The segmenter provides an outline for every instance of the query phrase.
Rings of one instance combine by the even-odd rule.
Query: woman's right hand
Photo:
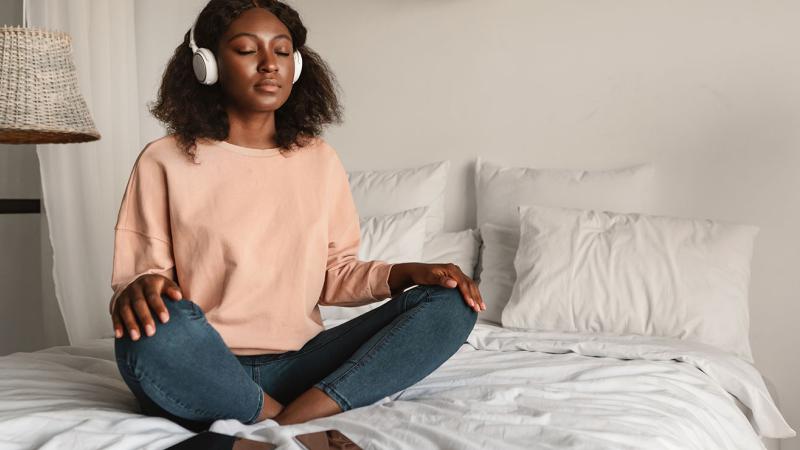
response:
[[[169,319],[168,312],[160,294],[165,293],[174,300],[179,300],[183,298],[180,289],[177,284],[168,278],[157,274],[147,274],[139,277],[125,288],[115,300],[112,310],[112,320],[116,338],[121,338],[124,334],[123,324],[129,331],[132,340],[137,341],[141,335],[140,327],[136,320],[136,316],[144,329],[147,336],[152,336],[155,332],[155,323],[151,314],[151,309],[158,315],[162,323],[166,323]]]

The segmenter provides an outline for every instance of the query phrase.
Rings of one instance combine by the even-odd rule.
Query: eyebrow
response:
[[[228,43],[229,42],[236,38],[240,36],[249,36],[258,39],[258,36],[252,33],[246,32],[241,32],[234,35],[230,38],[228,39]],[[284,34],[280,34],[272,38],[272,40],[278,39],[282,38],[291,40],[291,36]]]

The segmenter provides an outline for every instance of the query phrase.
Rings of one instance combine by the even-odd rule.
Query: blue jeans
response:
[[[458,289],[434,285],[419,285],[402,293],[378,307],[335,327],[322,331],[298,350],[275,354],[243,356],[233,354],[196,304],[187,299],[173,300],[161,294],[171,317],[166,324],[156,320],[156,333],[152,336],[142,335],[138,341],[131,340],[128,334],[115,339],[115,357],[122,377],[136,398],[143,414],[167,418],[193,431],[205,431],[216,419],[236,419],[245,424],[253,424],[262,408],[263,392],[285,406],[311,387],[316,387],[330,396],[343,411],[371,404],[411,386],[425,377],[451,357],[465,341],[476,323],[478,313],[467,305]]]

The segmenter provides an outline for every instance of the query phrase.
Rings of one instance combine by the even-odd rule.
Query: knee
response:
[[[438,285],[427,285],[428,293],[427,300],[433,302],[438,306],[437,310],[441,311],[446,316],[445,320],[458,328],[463,334],[468,335],[473,329],[478,317],[478,313],[469,306],[458,288],[450,288]]]
[[[197,333],[202,331],[202,321],[205,320],[202,311],[191,301],[184,299],[177,301],[170,298],[165,294],[161,295],[169,314],[169,320],[165,323],[161,322],[159,318],[153,314],[156,329],[154,335],[148,336],[143,332],[137,341],[132,340],[127,332],[120,338],[115,338],[115,356],[119,363],[123,361],[133,367],[143,364],[164,364],[175,358],[180,351],[188,348],[191,341],[197,338]]]

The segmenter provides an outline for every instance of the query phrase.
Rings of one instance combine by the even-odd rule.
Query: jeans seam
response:
[[[340,408],[343,404],[346,408],[341,409],[346,410],[352,409],[352,404],[333,387],[329,384],[323,381],[319,381],[315,386],[319,388],[322,387],[322,390],[332,396],[335,401],[340,404]]]
[[[249,425],[254,423],[258,416],[261,412],[264,405],[264,399],[263,390],[262,392],[260,388],[259,391],[259,396],[258,405],[254,414],[245,424]]]
[[[406,317],[400,322],[394,326],[360,358],[346,371],[327,385],[330,386],[337,384],[345,380],[354,370],[370,360],[374,357],[374,351],[380,350],[385,344],[389,337],[393,336],[396,332],[408,323],[412,319],[429,303],[425,301],[421,301],[414,309],[414,313]],[[427,288],[425,294],[429,299],[430,295],[430,290]]]

